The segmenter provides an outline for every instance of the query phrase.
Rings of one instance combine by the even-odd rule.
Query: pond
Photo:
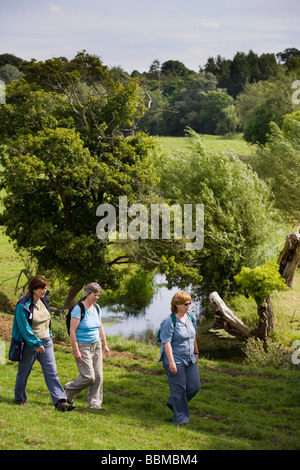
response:
[[[180,289],[176,288],[169,290],[165,285],[164,280],[164,276],[159,275],[155,277],[156,291],[150,304],[138,312],[130,313],[123,306],[105,307],[101,307],[103,324],[105,329],[106,335],[113,336],[120,335],[125,338],[132,339],[158,345],[156,340],[158,331],[161,323],[171,312],[170,308],[172,296]],[[190,308],[190,312],[197,321],[197,338],[200,355],[206,358],[220,360],[230,360],[239,361],[243,359],[244,355],[242,351],[243,344],[222,330],[217,332],[212,330],[213,318],[204,317],[201,301],[193,301],[192,297],[192,303]],[[101,306],[101,297],[99,303]]]

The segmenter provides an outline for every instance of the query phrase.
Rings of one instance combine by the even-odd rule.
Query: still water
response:
[[[99,304],[100,304],[102,313],[102,319],[106,334],[110,336],[120,335],[125,338],[141,341],[152,344],[157,344],[156,338],[161,323],[171,312],[170,306],[172,297],[180,289],[176,288],[169,290],[164,284],[164,276],[155,276],[156,291],[150,305],[137,312],[129,313],[121,306],[110,307],[101,307],[101,297]],[[189,311],[193,315],[197,322],[197,338],[200,355],[207,358],[221,360],[242,360],[243,356],[241,348],[243,344],[234,338],[221,331],[218,332],[212,331],[213,318],[207,318],[203,314],[201,302],[197,300],[193,300],[192,294],[192,303]]]

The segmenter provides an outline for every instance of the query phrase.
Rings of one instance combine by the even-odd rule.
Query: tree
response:
[[[239,274],[233,277],[243,293],[248,297],[249,295],[253,297],[257,305],[258,321],[253,331],[237,317],[232,312],[218,294],[217,292],[212,292],[209,296],[209,303],[211,308],[215,315],[215,319],[213,328],[218,329],[223,329],[240,340],[246,341],[251,337],[257,338],[265,342],[274,326],[274,313],[270,295],[275,290],[283,290],[286,288],[284,280],[280,276],[277,263],[271,262],[267,262],[262,266],[258,266],[253,269],[243,266]]]
[[[201,127],[201,131],[206,134],[213,134],[220,133],[224,134],[229,131],[232,126],[235,131],[234,121],[235,123],[234,117],[235,113],[233,108],[232,110],[233,102],[233,98],[225,93],[215,91],[211,91],[206,95],[200,115]],[[227,121],[227,125],[225,125],[225,118]]]
[[[23,76],[23,73],[15,66],[9,64],[3,65],[5,66],[0,67],[0,80],[4,81],[5,84],[7,84],[13,80],[14,81],[18,80],[19,78]]]
[[[116,81],[97,57],[81,53],[71,62],[63,58],[49,60],[44,63],[33,61],[24,65],[25,78],[7,87],[7,105],[0,107],[0,130],[3,144],[1,149],[3,170],[1,176],[1,187],[5,188],[4,209],[1,219],[6,228],[6,232],[20,249],[25,249],[38,260],[39,270],[54,270],[61,279],[66,280],[71,289],[65,307],[67,308],[84,284],[92,279],[97,280],[105,286],[117,286],[120,272],[115,268],[117,264],[134,258],[123,251],[122,256],[112,256],[109,240],[99,240],[96,235],[96,208],[103,203],[117,204],[120,194],[127,195],[129,203],[138,200],[151,191],[154,179],[149,154],[153,144],[144,134],[126,138],[122,132],[129,133],[132,122],[143,110],[143,93],[133,79],[124,84]]]
[[[88,54],[84,51],[77,54],[73,60],[69,61],[63,57],[50,59],[43,62],[36,62],[33,58],[32,62],[24,62],[21,68],[25,71],[27,83],[39,85],[43,90],[56,93],[65,98],[68,105],[68,116],[72,117],[74,126],[80,133],[81,137],[92,153],[101,153],[106,145],[122,135],[129,135],[133,128],[133,122],[141,116],[145,110],[144,99],[144,92],[140,87],[137,80],[132,78],[125,82],[116,80],[114,73],[109,71],[97,56]]]
[[[270,132],[265,146],[257,146],[255,155],[250,160],[250,164],[260,177],[269,183],[274,196],[276,206],[281,210],[282,214],[291,219],[300,220],[300,112],[295,112],[284,116],[281,128],[275,123],[270,123]]]
[[[235,108],[240,124],[241,129],[243,130],[248,121],[252,116],[253,109],[263,101],[265,97],[266,89],[267,84],[263,81],[259,81],[251,84],[249,83],[246,84],[243,92],[238,95],[235,101]]]
[[[300,57],[300,50],[299,50],[295,48],[288,48],[281,52],[277,53],[276,56],[280,62],[286,65],[288,65],[289,61],[293,58],[296,57]]]
[[[203,132],[203,120],[201,117],[201,113],[203,109],[206,98],[210,92],[216,90],[216,79],[211,73],[201,73],[196,76],[186,81],[184,85],[172,96],[172,102],[179,113],[170,117],[168,115],[168,132],[172,135],[184,135],[186,127],[190,127],[196,132]]]
[[[241,52],[236,53],[232,60],[230,60],[223,58],[219,55],[216,59],[209,58],[205,67],[205,71],[213,73],[218,79],[218,86],[227,90],[228,94],[235,98],[243,91],[248,83],[253,83],[262,80],[274,79],[280,68],[276,61],[275,54],[263,54],[259,56],[250,50],[248,54]]]
[[[240,161],[238,157],[230,150],[219,153],[208,151],[204,148],[201,137],[194,132],[190,131],[191,148],[189,152],[181,153],[159,162],[158,167],[160,178],[160,186],[163,196],[173,203],[186,204],[204,204],[205,225],[204,234],[204,245],[201,250],[195,251],[193,265],[203,277],[201,288],[205,294],[217,290],[222,294],[233,292],[235,285],[233,277],[246,263],[250,266],[257,265],[260,259],[264,243],[268,240],[270,231],[276,229],[275,221],[270,214],[275,213],[270,202],[270,191],[266,185],[249,166]]]
[[[234,277],[237,284],[245,294],[253,297],[257,305],[257,311],[259,319],[255,332],[255,336],[260,339],[265,340],[274,326],[274,314],[270,294],[275,290],[285,290],[285,283],[279,272],[279,267],[277,263],[271,262],[267,262],[262,266],[258,266],[253,269],[243,266],[239,274]]]
[[[23,61],[24,60],[12,54],[5,53],[0,55],[0,67],[4,66],[8,64],[16,67],[19,68],[19,67]]]
[[[163,77],[173,78],[177,77],[181,77],[182,78],[194,73],[194,72],[190,70],[181,62],[177,60],[169,60],[165,62],[164,62],[161,67],[161,73]]]
[[[288,114],[296,110],[292,100],[292,84],[297,77],[293,74],[286,75],[285,73],[275,80],[265,83],[263,97],[261,93],[257,103],[247,115],[244,125],[244,137],[248,142],[253,144],[258,143],[265,144],[271,131],[271,122],[273,122],[280,126],[282,125],[284,115]]]
[[[161,67],[160,63],[158,59],[155,59],[152,63],[149,69],[149,71],[147,75],[149,79],[160,80],[161,71]]]

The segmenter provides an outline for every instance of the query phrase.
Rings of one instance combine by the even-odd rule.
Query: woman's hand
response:
[[[172,362],[170,362],[169,365],[169,369],[172,374],[176,375],[177,373],[177,367],[174,361]]]
[[[107,345],[104,345],[103,347],[103,351],[107,358],[108,356],[109,358],[110,352],[110,351]]]
[[[39,353],[44,353],[45,351],[45,350],[43,346],[38,347],[40,348],[36,348],[36,352]]]
[[[177,372],[177,368],[175,363],[173,354],[172,347],[170,343],[164,343],[164,347],[169,363],[169,369],[171,373],[175,375]]]
[[[74,357],[76,361],[76,362],[80,362],[81,364],[82,360],[82,357],[80,351],[78,350],[79,351],[74,351]]]

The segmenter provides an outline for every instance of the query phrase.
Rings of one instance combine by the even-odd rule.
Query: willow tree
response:
[[[190,151],[183,153],[174,154],[167,159],[158,162],[161,190],[166,198],[179,204],[204,204],[204,247],[194,253],[193,265],[203,276],[202,290],[207,294],[216,290],[222,295],[232,293],[236,287],[233,276],[242,269],[242,265],[255,266],[260,262],[271,232],[277,230],[276,220],[271,215],[275,213],[270,202],[270,192],[267,186],[248,165],[242,162],[232,150],[217,153],[206,149],[199,135],[190,130]]]

